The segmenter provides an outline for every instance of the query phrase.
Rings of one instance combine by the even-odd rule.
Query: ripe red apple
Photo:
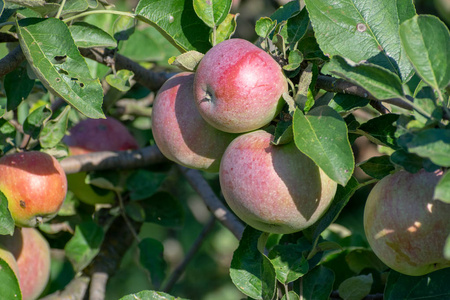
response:
[[[50,249],[48,243],[36,228],[16,228],[14,232],[13,236],[0,236],[0,244],[3,249],[8,251],[13,255],[17,264],[16,274],[18,278],[23,300],[36,300],[45,288],[49,279],[50,273],[50,266],[51,262],[50,257]]]
[[[442,268],[450,267],[450,260],[445,260],[443,252],[445,241],[450,232],[450,205],[433,199],[434,188],[443,174],[430,173],[423,170],[415,174],[404,171],[400,171],[385,177],[376,184],[370,193],[367,200],[364,213],[364,228],[369,243],[376,255],[389,267],[403,274],[414,276],[423,275]]]
[[[26,227],[34,227],[54,217],[61,207],[66,196],[67,188],[67,181],[65,173],[58,161],[52,156],[43,152],[33,151],[28,152],[18,153],[3,156],[0,160],[0,189],[6,197],[8,201],[8,208],[17,226]]]
[[[273,136],[261,129],[238,137],[229,145],[222,159],[219,176],[221,187],[225,200],[238,217],[251,226],[261,231],[285,234],[300,231],[315,223],[325,212],[333,199],[337,186],[314,162],[298,150],[293,142],[283,145],[276,146],[271,143]]]
[[[78,155],[101,151],[120,151],[134,149],[138,149],[138,144],[136,140],[122,123],[114,118],[109,117],[106,119],[86,119],[80,122],[70,129],[70,134],[65,136],[63,140],[69,148],[70,155]],[[111,191],[99,188],[93,189],[90,185],[85,183],[87,172],[80,172],[75,174],[70,174],[67,176],[69,188],[79,200],[85,203],[93,205],[100,203],[114,203],[115,198],[115,194]]]
[[[193,91],[194,73],[183,72],[176,75],[166,81],[159,91],[153,104],[152,119],[152,129],[156,144],[164,155],[171,160],[187,167],[212,172],[218,172],[222,155],[226,148],[236,135],[220,131],[210,125],[202,118],[197,109],[193,96]]]
[[[248,41],[240,39],[231,39],[222,42],[210,49],[205,55],[198,66],[195,77],[194,90],[195,99],[200,113],[207,122],[218,129],[226,132],[239,133],[251,131],[267,125],[279,112],[283,104],[282,94],[288,90],[287,82],[280,66],[270,55]]]

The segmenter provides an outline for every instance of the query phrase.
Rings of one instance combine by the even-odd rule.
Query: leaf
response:
[[[292,118],[287,112],[282,111],[280,114],[280,120],[277,124],[275,130],[273,141],[271,143],[275,145],[278,145],[290,143],[293,139]]]
[[[119,42],[119,41],[128,40],[131,35],[135,32],[136,25],[136,21],[135,18],[127,16],[119,16],[115,21],[113,25],[113,35],[115,39]]]
[[[151,291],[146,290],[136,293],[130,294],[119,299],[120,300],[189,300],[183,298],[175,297],[163,292]]]
[[[67,14],[71,13],[82,12],[88,9],[89,8],[89,4],[87,0],[70,0],[72,1],[68,1],[64,4],[63,13],[64,15]]]
[[[7,110],[9,111],[14,110],[27,98],[31,91],[34,85],[34,80],[31,80],[28,76],[26,67],[20,66],[14,70],[6,75],[5,75],[3,84],[5,91],[7,99]]]
[[[413,135],[411,140],[405,144],[407,145],[408,151],[416,154],[421,157],[429,158],[432,162],[438,165],[446,167],[450,167],[450,130],[440,129],[430,129],[421,131]]]
[[[106,32],[98,27],[88,23],[84,22],[76,22],[69,27],[72,36],[77,47],[85,48],[100,47],[117,47],[117,43],[115,39]]]
[[[5,151],[8,147],[12,147],[12,145],[11,144],[16,135],[16,128],[8,121],[2,118],[0,118],[0,154]]]
[[[190,72],[194,72],[202,59],[204,55],[204,54],[201,53],[197,51],[188,51],[186,52],[181,54],[169,60],[170,64],[179,68],[184,71]]]
[[[311,245],[308,243],[301,244],[281,244],[275,245],[271,251],[269,252],[268,257],[275,269],[276,276],[279,281],[284,284],[287,284],[296,280],[307,273],[309,269],[309,265],[304,255],[308,251],[311,249]]]
[[[235,32],[237,25],[237,18],[239,14],[228,14],[224,21],[217,27],[216,32],[216,39],[215,43],[217,44],[230,38]],[[210,35],[210,42],[213,43],[213,37],[212,39]],[[213,35],[213,32],[210,34]]]
[[[67,129],[69,114],[71,106],[66,106],[62,112],[54,119],[49,121],[42,129],[39,135],[39,141],[42,148],[52,148],[56,146],[62,139],[65,135]]]
[[[8,202],[6,197],[0,190],[0,235],[8,235],[8,234],[12,236],[14,231],[15,225],[15,223],[8,208]]]
[[[174,198],[172,195],[167,192],[159,192],[144,201],[140,202],[145,212],[145,221],[154,223],[162,226],[171,227],[179,227],[183,225],[184,219],[184,212],[183,208],[178,199]]]
[[[288,43],[291,50],[294,50],[297,44],[305,35],[309,26],[310,22],[306,8],[303,8],[300,12],[295,14],[288,18],[286,24],[280,32],[280,35],[284,37],[284,40]]]
[[[13,270],[3,258],[0,258],[0,293],[3,299],[8,299],[21,300],[22,296],[18,280]]]
[[[400,26],[400,36],[402,44],[408,57],[415,69],[417,73],[424,81],[435,89],[441,89],[446,87],[450,82],[450,34],[449,30],[444,23],[434,16],[428,15],[417,15],[412,18],[404,22]]]
[[[192,1],[188,0],[171,0],[163,1],[141,0],[136,7],[136,13],[138,18],[154,26],[171,42],[182,52],[194,50],[204,53],[212,47],[209,41],[209,35],[210,29],[196,14],[193,7]]]
[[[300,65],[303,60],[303,55],[300,51],[296,50],[289,52],[288,60],[288,64],[283,66],[283,69],[288,71],[292,71],[300,67]]]
[[[148,198],[154,194],[155,194],[158,189],[161,185],[167,175],[164,173],[159,173],[147,171],[148,170],[139,169],[130,175],[127,180],[127,188],[130,193],[130,199],[134,201],[138,200],[142,200]]]
[[[371,287],[373,283],[373,278],[371,273],[367,275],[361,275],[348,278],[342,282],[339,286],[338,290],[339,292],[339,296],[344,300],[361,300],[370,293]]]
[[[226,17],[230,10],[232,1],[230,0],[193,0],[193,5],[195,12],[200,19],[207,25],[211,28],[213,28],[217,26],[224,21]]]
[[[45,87],[62,98],[81,112],[90,118],[105,118],[102,109],[103,91],[98,79],[92,78],[86,62],[79,52],[65,23],[60,20],[53,18],[44,19],[28,18],[18,21],[17,28],[19,35],[20,44],[25,56],[33,70]]]
[[[446,268],[421,276],[407,276],[394,271],[390,271],[387,281],[384,296],[384,300],[395,300],[399,299],[408,300],[416,299],[427,300],[450,299],[450,290],[448,286],[448,279],[450,275],[450,268]]]
[[[450,171],[447,171],[442,177],[439,181],[436,187],[434,192],[433,199],[434,199],[440,200],[446,203],[450,204]]]
[[[405,82],[411,74],[412,68],[401,45],[399,33],[399,24],[415,15],[415,9],[412,0],[389,0],[367,1],[342,0],[337,2],[333,0],[305,0],[305,1],[317,40],[323,52],[332,57],[337,55],[345,57],[355,62],[360,62],[365,60],[385,68],[394,73]]]
[[[303,288],[303,295],[304,299],[313,300],[328,300],[332,291],[335,277],[333,271],[321,265],[319,265],[306,274],[303,278],[301,283]]]
[[[338,112],[340,113],[344,113],[349,112],[356,109],[364,107],[369,104],[369,100],[365,98],[353,95],[337,93],[329,103],[328,105]]]
[[[66,244],[64,248],[67,257],[73,265],[76,272],[83,270],[92,260],[99,252],[102,243],[104,238],[104,233],[102,228],[98,225],[92,221],[86,221],[81,223],[76,226],[74,235]]]
[[[350,269],[357,274],[358,274],[362,271],[367,268],[374,269],[380,272],[384,271],[389,268],[375,255],[375,254],[372,250],[361,248],[352,250],[346,255],[345,259]]]
[[[293,120],[294,136],[294,141],[299,150],[309,157],[333,180],[344,186],[348,182],[352,175],[354,168],[354,160],[347,134],[347,127],[345,122],[339,114],[331,108],[327,106],[321,106],[310,110],[306,116],[298,109],[295,111]]]
[[[423,168],[424,161],[422,158],[415,154],[409,153],[402,149],[399,149],[392,153],[390,158],[393,163],[402,167],[407,171],[411,173],[416,173],[421,169]]]
[[[448,260],[450,260],[450,233],[448,237],[447,236],[446,242],[444,248],[444,257]]]
[[[125,207],[125,211],[128,216],[133,220],[141,223],[145,222],[145,212],[143,208],[140,204],[141,203],[134,201],[136,202],[129,202]]]
[[[42,129],[43,124],[51,117],[52,113],[48,105],[42,105],[30,113],[25,120],[23,125],[23,129],[25,133],[30,135],[32,138],[37,139]]]
[[[271,18],[267,17],[261,17],[260,19],[256,21],[255,30],[256,34],[261,37],[264,38],[266,38],[275,28],[277,23],[276,21],[272,21]]]
[[[366,90],[373,96],[379,100],[385,100],[387,99],[403,97],[403,88],[399,77],[395,74],[388,70],[374,64],[366,63],[358,64],[340,56],[333,56],[330,62],[325,65],[322,70],[325,74],[332,74],[362,87]]]
[[[163,257],[164,247],[162,243],[157,240],[150,238],[144,238],[139,244],[140,262],[150,273],[152,283],[156,288],[160,287],[162,282],[165,278],[165,273],[167,266],[166,262]]]
[[[131,89],[131,81],[134,76],[134,73],[129,70],[124,69],[117,71],[116,74],[110,74],[106,76],[106,82],[111,86],[122,92],[125,92]]]
[[[262,233],[251,227],[247,226],[244,231],[238,247],[234,252],[230,268],[230,275],[233,283],[241,292],[250,297],[256,299],[272,299],[275,293],[276,287],[275,285],[276,277],[274,268],[266,256],[259,252],[258,247],[258,242]],[[269,297],[264,297],[264,295],[269,295]]]
[[[362,163],[359,166],[366,174],[372,177],[377,179],[381,179],[388,175],[393,171],[395,170],[395,166],[391,163],[390,156],[386,155],[382,155],[384,156],[373,157]]]
[[[362,131],[368,134],[364,134],[368,139],[377,144],[390,147],[394,149],[398,149],[399,147],[396,142],[395,133],[397,129],[396,123],[399,118],[399,114],[385,114],[371,119],[365,123],[359,126],[359,131]]]

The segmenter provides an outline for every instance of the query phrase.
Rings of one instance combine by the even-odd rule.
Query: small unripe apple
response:
[[[222,42],[210,49],[201,60],[196,71],[194,87],[195,99],[200,113],[207,122],[218,129],[226,132],[239,133],[251,131],[262,127],[270,123],[279,112],[283,105],[282,94],[287,91],[288,86],[281,67],[270,55],[248,41],[241,39],[231,39]]]
[[[6,197],[8,201],[8,208],[17,226],[26,227],[34,227],[53,218],[57,213],[61,207],[65,199],[67,191],[67,181],[65,173],[58,161],[52,156],[43,152],[34,151],[6,155],[0,158],[0,189]]]
[[[14,232],[13,236],[0,236],[0,246],[10,252],[15,258],[17,265],[16,274],[18,278],[23,300],[36,300],[45,288],[48,282],[50,275],[50,267],[51,263],[50,254],[50,249],[47,241],[36,228],[16,228]]]
[[[69,148],[70,155],[80,155],[94,152],[105,151],[120,151],[134,149],[139,147],[136,140],[122,123],[114,118],[109,117],[105,119],[86,119],[81,121],[70,129],[70,134],[65,136],[63,140]],[[115,194],[111,191],[99,188],[95,190],[88,184],[85,181],[87,174],[86,172],[81,172],[74,174],[67,174],[69,188],[79,200],[90,205],[101,204],[114,203],[115,199]]]
[[[154,138],[158,147],[167,158],[179,164],[190,168],[203,170],[211,172],[218,172],[222,155],[226,148],[236,135],[220,131],[210,125],[202,118],[197,109],[193,96],[193,91],[194,73],[183,72],[176,75],[167,80],[160,89],[154,101],[152,115],[152,129]]]
[[[238,137],[229,145],[222,159],[219,176],[221,187],[225,200],[237,216],[251,226],[261,231],[284,234],[300,231],[314,224],[325,212],[329,206],[336,192],[337,184],[333,181],[309,158],[300,152],[293,142],[287,144],[276,146],[271,143],[273,136],[261,129]]]
[[[438,200],[433,200],[434,188],[443,175],[438,173],[430,173],[423,170],[414,174],[403,171],[399,171],[384,178],[377,183],[371,191],[366,202],[364,214],[364,228],[369,243],[375,254],[388,266],[396,271],[407,275],[416,276],[423,275],[443,268],[450,267],[450,260],[444,259],[444,247],[446,239],[450,233],[450,205]]]

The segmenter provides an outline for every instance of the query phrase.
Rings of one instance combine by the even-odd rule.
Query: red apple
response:
[[[136,140],[122,123],[114,118],[109,117],[106,119],[86,119],[80,122],[70,129],[70,134],[65,136],[63,140],[69,148],[70,155],[79,155],[101,151],[120,151],[134,149],[139,147]],[[115,194],[111,191],[99,188],[93,189],[90,185],[85,183],[87,172],[80,172],[75,174],[70,174],[67,176],[69,188],[79,200],[85,203],[93,205],[101,203],[114,203],[115,199]]]
[[[236,135],[220,131],[205,122],[198,111],[193,98],[193,90],[194,74],[185,72],[176,75],[165,82],[159,91],[153,104],[152,119],[152,129],[156,144],[163,154],[169,159],[181,165],[191,168],[203,170],[211,172],[218,172],[222,155],[226,148]]]
[[[377,183],[369,194],[364,211],[364,228],[369,243],[375,253],[386,265],[395,270],[406,275],[417,276],[426,274],[442,268],[450,267],[450,261],[444,258],[444,246],[446,239],[450,233],[450,205],[433,199],[434,188],[443,174],[430,173],[423,170],[415,174],[404,171],[399,171],[384,178]]]
[[[207,122],[218,129],[226,132],[239,133],[251,131],[262,127],[270,123],[279,112],[284,102],[281,97],[288,89],[287,82],[280,66],[270,55],[248,41],[240,39],[230,39],[216,45],[207,52],[201,61],[196,71],[194,87],[195,99],[200,113]]]
[[[14,232],[13,236],[0,236],[0,243],[2,247],[13,255],[16,261],[17,265],[16,273],[18,278],[23,300],[36,300],[45,288],[49,279],[50,273],[50,266],[51,262],[50,257],[50,249],[48,243],[36,228],[16,228]]]
[[[67,181],[65,173],[58,161],[50,155],[42,152],[34,151],[6,155],[0,158],[0,189],[6,197],[8,201],[8,208],[17,226],[28,227],[34,227],[54,217],[61,207],[66,196],[67,188]]]
[[[225,200],[238,217],[251,226],[261,231],[284,234],[300,231],[315,223],[325,212],[333,199],[337,186],[314,162],[298,150],[293,142],[283,145],[276,146],[271,143],[273,136],[261,129],[238,137],[229,145],[222,159],[219,176],[221,187]]]

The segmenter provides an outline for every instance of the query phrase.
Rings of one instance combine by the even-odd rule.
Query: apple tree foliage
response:
[[[316,224],[298,233],[286,235],[268,234],[246,227],[234,252],[229,269],[231,280],[241,293],[250,299],[327,299],[338,296],[344,299],[356,299],[383,294],[385,299],[446,299],[450,297],[449,268],[419,277],[411,277],[389,270],[372,252],[365,241],[334,235],[330,229],[355,193],[400,168],[413,173],[423,168],[429,171],[442,169],[445,173],[434,192],[434,199],[450,204],[450,105],[450,35],[448,27],[435,16],[417,14],[412,0],[351,1],[347,0],[307,0],[289,2],[255,23],[256,44],[274,56],[282,66],[290,85],[289,93],[284,95],[286,106],[269,128],[275,135],[274,144],[293,142],[340,186],[328,211]],[[232,37],[239,22],[238,13],[230,13],[232,0],[140,0],[132,11],[123,11],[104,0],[0,0],[0,156],[17,149],[46,151],[62,160],[68,155],[67,148],[61,141],[71,125],[83,118],[103,118],[108,115],[118,117],[139,133],[142,147],[153,144],[148,125],[148,106],[138,104],[151,93],[140,72],[164,71],[166,80],[172,74],[181,70],[194,71],[202,56],[214,45]],[[86,179],[93,187],[113,190],[118,196],[120,204],[96,210],[79,204],[70,191],[58,218],[39,227],[65,254],[74,274],[65,283],[90,271],[96,260],[105,259],[101,247],[111,236],[130,235],[144,223],[153,223],[175,230],[186,226],[182,204],[176,193],[166,187],[173,176],[170,167],[133,169],[124,175],[119,172],[92,172]],[[125,296],[121,299],[181,299],[162,290],[169,274],[162,242],[153,238],[138,239],[139,264],[149,271],[153,288]],[[355,164],[354,141],[362,135],[378,146],[383,155]],[[20,295],[16,277],[1,260],[0,292]],[[14,228],[4,195],[0,193],[0,234],[11,234]],[[360,183],[354,176],[356,166],[373,179]],[[127,226],[115,228],[111,221],[121,215],[126,216]],[[354,113],[363,109],[370,112],[370,117],[362,120]],[[443,253],[450,261],[450,232]],[[115,60],[118,56],[127,58],[130,63],[119,65]],[[212,185],[218,180],[212,175],[204,174]],[[152,84],[154,93],[161,83]]]

